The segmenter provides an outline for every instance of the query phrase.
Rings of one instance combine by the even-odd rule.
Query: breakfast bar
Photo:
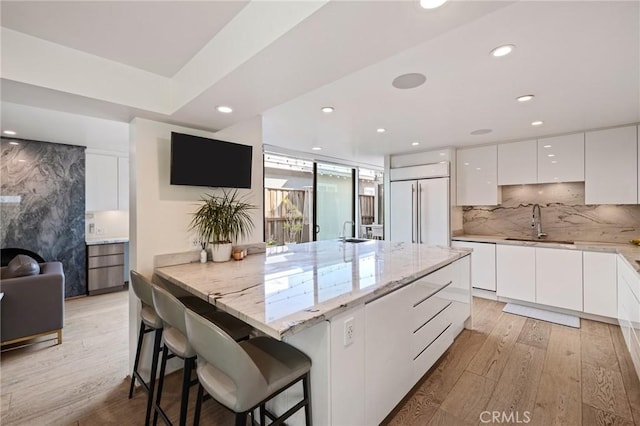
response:
[[[306,353],[314,361],[311,373],[313,419],[315,424],[377,424],[384,418],[450,345],[470,318],[470,259],[468,250],[381,241],[353,243],[335,240],[266,248],[266,253],[249,255],[242,261],[195,263],[156,268],[155,274],[248,323],[260,333],[285,341]],[[277,411],[296,402],[302,390],[294,388],[282,395],[273,409]],[[290,424],[303,424],[302,416],[290,418]]]

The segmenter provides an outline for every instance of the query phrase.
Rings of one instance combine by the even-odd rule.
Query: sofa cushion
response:
[[[34,275],[38,275],[40,272],[40,267],[37,261],[30,257],[26,255],[17,255],[11,260],[7,266],[6,278],[13,278]]]

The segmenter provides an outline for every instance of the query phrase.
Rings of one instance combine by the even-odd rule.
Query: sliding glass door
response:
[[[337,239],[345,233],[348,238],[354,236],[354,212],[355,208],[354,185],[355,169],[338,165],[322,163],[315,163],[315,188],[316,198],[314,220],[315,218],[315,240]]]
[[[354,167],[302,159],[267,153],[264,157],[264,194],[265,240],[268,245],[281,245],[321,240],[337,239],[345,235],[349,237],[382,238],[382,172],[360,168],[359,175]]]

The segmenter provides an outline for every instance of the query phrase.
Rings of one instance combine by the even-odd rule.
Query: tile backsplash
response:
[[[584,205],[584,183],[557,183],[547,184],[502,186],[502,204],[498,206],[483,206],[463,207],[463,230],[465,234],[482,235],[495,235],[519,238],[530,238],[531,232],[532,206],[537,203],[541,206],[543,231],[548,234],[547,239],[604,242],[626,242],[631,239],[640,237],[640,205]]]

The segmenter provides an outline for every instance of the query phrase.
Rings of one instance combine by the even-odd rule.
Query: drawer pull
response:
[[[417,333],[417,332],[432,320],[442,312],[450,306],[453,302],[451,301],[436,313],[432,316],[424,323],[413,332],[413,334]]]
[[[418,306],[425,301],[433,296],[447,287],[452,284],[452,281],[449,281],[449,282],[438,289],[432,292],[417,302],[413,305],[414,308]]]
[[[426,350],[443,334],[451,327],[452,323],[451,323],[437,336],[419,353],[413,359],[414,361]]]

